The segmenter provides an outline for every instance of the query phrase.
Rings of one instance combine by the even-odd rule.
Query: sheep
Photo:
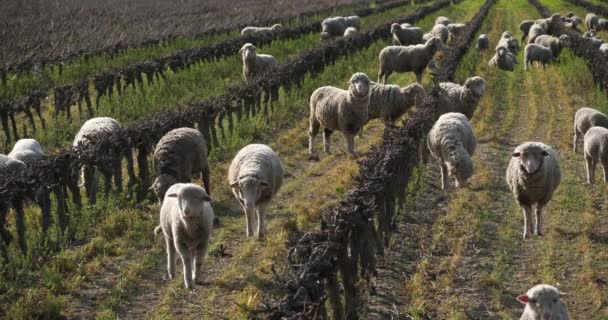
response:
[[[321,125],[324,127],[324,150],[327,154],[331,154],[330,147],[330,137],[333,131],[339,130],[343,133],[347,142],[347,152],[354,156],[354,136],[368,122],[368,109],[370,98],[370,79],[365,73],[354,73],[348,82],[349,88],[345,90],[329,86],[326,86],[316,89],[311,96],[310,103],[309,153],[313,156],[315,147],[315,140]]]
[[[595,126],[597,127],[592,127],[585,133],[584,140],[584,156],[586,161],[587,177],[587,182],[590,184],[595,184],[595,169],[598,162],[602,165],[604,173],[604,182],[608,184],[608,129],[603,127]]]
[[[422,39],[423,33],[422,29],[415,27],[405,27],[405,28],[397,23],[393,23],[391,26],[391,33],[393,37],[393,45],[400,45],[405,46],[422,43]]]
[[[155,228],[156,235],[162,230],[165,239],[167,255],[167,265],[168,279],[175,279],[175,269],[176,251],[181,258],[183,266],[184,284],[187,289],[192,289],[192,282],[202,285],[202,263],[206,256],[212,231],[214,217],[214,213],[211,203],[211,199],[202,187],[191,183],[176,183],[168,189],[160,210],[160,226]]]
[[[429,40],[432,36],[437,37],[441,40],[443,44],[446,44],[448,40],[449,34],[449,32],[448,27],[442,24],[437,24],[431,29],[430,36],[428,39],[422,39],[425,41]]]
[[[527,37],[528,37],[530,29],[535,22],[534,20],[525,20],[520,23],[519,27],[522,33],[521,42],[523,45],[525,42]]]
[[[269,27],[256,27],[250,26],[246,27],[241,30],[241,35],[256,34],[273,31],[278,31],[282,29],[284,27],[280,24],[274,24],[273,26]]]
[[[598,26],[599,20],[598,16],[592,13],[588,13],[585,18],[585,25],[590,32],[590,30],[599,31]]]
[[[475,47],[477,51],[484,51],[488,49],[489,47],[489,40],[487,35],[485,34],[481,34],[478,38],[477,40],[476,47]]]
[[[389,46],[382,49],[379,55],[380,65],[378,77],[378,82],[384,84],[387,82],[389,76],[394,72],[414,72],[418,83],[422,83],[422,74],[430,61],[438,50],[443,50],[445,47],[442,41],[437,37],[433,37],[424,44],[413,45],[405,47],[401,46]]]
[[[255,216],[256,213],[258,225],[257,234],[258,239],[264,239],[265,235],[265,208],[279,190],[282,184],[283,172],[283,168],[280,160],[277,154],[268,146],[261,144],[250,144],[239,151],[231,163],[228,174],[228,181],[234,195],[241,205],[245,214],[246,220],[246,234],[248,238],[253,235]]]
[[[583,107],[578,110],[575,114],[573,129],[573,152],[576,153],[578,140],[580,136],[584,136],[588,130],[592,127],[597,126],[601,127],[608,128],[608,115],[605,114],[595,109],[587,107]]]
[[[495,48],[495,50],[502,46],[507,48],[509,52],[510,52],[516,55],[519,50],[519,41],[511,36],[509,32],[507,31],[506,30]]]
[[[485,92],[485,80],[477,75],[466,80],[466,82],[462,85],[450,82],[446,82],[440,83],[438,87],[437,102],[438,108],[441,114],[452,112],[456,112],[464,114],[469,119],[471,119],[481,98]]]
[[[553,62],[553,54],[551,49],[535,44],[527,44],[524,50],[524,70],[527,70],[527,66],[533,62],[537,61],[541,63],[544,70],[547,64]]]
[[[557,288],[546,284],[539,284],[528,290],[526,294],[517,297],[518,301],[525,305],[523,313],[520,320],[538,320],[542,319],[563,320],[569,320],[569,315],[566,307],[560,299],[562,295]]]
[[[608,28],[608,20],[606,19],[598,19],[598,21],[597,25],[598,31],[607,30]]]
[[[524,219],[523,238],[526,239],[533,229],[535,234],[541,236],[542,232],[543,213],[544,209],[558,187],[561,179],[561,173],[558,159],[552,148],[540,142],[526,142],[516,147],[513,152],[506,173],[506,177],[507,183],[518,205],[523,209]],[[534,224],[532,218],[532,210],[535,206],[535,214],[536,218]]]
[[[442,189],[449,188],[449,180],[455,181],[455,186],[458,188],[466,185],[467,181],[473,173],[473,163],[471,157],[475,151],[477,143],[474,133],[466,116],[460,113],[453,112],[441,115],[435,123],[427,136],[427,146],[431,154],[435,158],[439,160],[441,169],[442,183]]]
[[[547,34],[545,27],[544,29],[541,25],[534,23],[531,27],[528,34],[528,44],[532,44],[538,36],[542,35]]]
[[[459,37],[463,34],[466,29],[466,25],[461,23],[452,23],[447,26],[448,31],[451,36],[452,40]]]
[[[277,60],[273,56],[266,54],[256,54],[256,48],[252,43],[247,43],[238,51],[242,55],[243,67],[243,79],[249,83],[252,83],[256,77],[258,77],[277,65]]]
[[[571,46],[571,40],[569,36],[564,34],[558,38],[548,35],[542,35],[538,36],[535,40],[535,44],[548,48],[551,50],[554,59],[558,59],[559,56],[563,48],[566,47],[567,48]]]
[[[346,21],[343,17],[331,17],[323,20],[321,26],[322,24],[322,31],[320,37],[323,40],[325,40],[335,36],[342,36],[347,28]]]
[[[348,29],[347,27],[344,33],[344,37],[347,37],[358,33],[358,30],[356,28],[352,27],[348,27]]]
[[[402,88],[395,85],[385,85],[372,83],[370,87],[369,116],[369,120],[379,118],[387,125],[391,125],[404,114],[414,105],[420,105],[425,96],[425,90],[420,84],[414,83]]]
[[[602,43],[600,47],[599,48],[600,51],[604,54],[608,54],[608,43]]]
[[[587,38],[591,40],[594,47],[600,49],[603,44],[604,43],[602,39],[598,37],[594,31],[588,31],[583,34],[584,39],[585,38]]]
[[[352,27],[358,30],[361,28],[361,22],[360,17],[355,15],[356,16],[350,16],[344,17],[345,25],[348,29],[348,27]]]
[[[447,27],[451,22],[448,17],[440,16],[435,19],[435,25],[441,24]]]
[[[487,64],[492,67],[497,67],[502,70],[510,71],[514,71],[515,65],[517,62],[514,55],[510,52],[509,52],[507,48],[503,46],[496,48],[496,53]]]
[[[193,174],[201,173],[205,190],[209,194],[211,194],[210,183],[210,172],[209,168],[207,143],[202,135],[198,130],[190,128],[179,128],[171,131],[166,134],[161,138],[156,147],[154,153],[154,166],[158,176],[155,180],[151,188],[155,193],[160,202],[165,198],[165,194],[171,185],[179,182],[184,183],[190,182]]]

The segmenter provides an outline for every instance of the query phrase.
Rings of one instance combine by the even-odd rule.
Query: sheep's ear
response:
[[[516,298],[519,302],[523,304],[527,304],[529,301],[530,300],[528,296],[526,295],[521,295]]]
[[[178,196],[177,193],[169,193],[171,194],[167,194],[166,197],[175,198],[179,197]]]
[[[545,157],[549,155],[549,153],[545,150],[544,149],[541,153],[541,155]]]
[[[519,152],[514,152],[512,155],[512,157],[516,157],[517,158],[521,156],[521,153]]]

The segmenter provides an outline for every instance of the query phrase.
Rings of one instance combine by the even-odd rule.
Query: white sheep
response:
[[[518,205],[523,209],[524,219],[523,238],[526,239],[533,229],[535,235],[542,235],[543,215],[544,210],[560,183],[561,177],[560,165],[557,156],[551,147],[539,142],[526,142],[516,147],[513,152],[506,173],[506,180],[511,191]],[[533,224],[532,218],[532,210],[534,208],[536,218]]]
[[[359,31],[355,28],[353,27],[350,27],[346,28],[344,33],[344,37],[346,37],[357,34],[358,32]]]
[[[585,18],[585,24],[588,30],[600,31],[598,29],[598,27],[599,20],[598,16],[592,13],[588,13]]]
[[[479,102],[485,92],[485,80],[477,75],[466,80],[463,85],[451,82],[444,82],[439,84],[437,96],[437,105],[441,114],[452,112],[456,112],[464,114],[468,119],[472,118]]]
[[[554,60],[558,58],[563,48],[567,48],[571,46],[571,40],[569,36],[563,33],[559,38],[548,35],[541,35],[536,38],[534,43],[550,49],[553,55]]]
[[[442,16],[440,16],[435,19],[435,25],[441,24],[447,27],[451,22],[449,18]]]
[[[488,49],[489,47],[489,40],[487,35],[485,34],[481,34],[478,38],[477,40],[476,47],[475,47],[477,51],[484,51]]]
[[[543,319],[558,320],[569,320],[567,308],[561,300],[562,295],[558,288],[545,284],[539,284],[528,290],[526,294],[517,297],[518,301],[525,305],[523,313],[520,320],[539,320]]]
[[[521,43],[524,44],[529,34],[530,29],[535,22],[534,20],[525,20],[520,23],[519,28],[521,31],[522,32]]]
[[[489,60],[488,65],[492,67],[497,67],[502,70],[510,71],[514,71],[515,67],[517,63],[516,59],[513,53],[509,52],[507,48],[503,46],[499,46],[501,47],[496,48],[496,52],[494,56]]]
[[[429,63],[437,51],[445,48],[443,43],[438,37],[431,37],[425,44],[421,44],[408,46],[389,46],[382,49],[379,55],[380,66],[378,76],[378,82],[384,84],[387,82],[389,76],[394,72],[414,72],[418,83],[422,83],[422,74]]]
[[[467,117],[463,114],[454,112],[441,115],[435,123],[427,136],[427,146],[431,154],[434,158],[438,159],[441,169],[442,189],[448,188],[450,184],[450,179],[454,181],[457,188],[466,185],[467,181],[473,174],[473,163],[471,157],[475,151],[477,144],[476,139]]]
[[[424,88],[419,83],[414,83],[402,88],[395,85],[385,85],[372,83],[370,89],[369,114],[369,120],[379,118],[387,125],[391,125],[404,114],[414,105],[420,105],[424,98],[425,94]]]
[[[319,88],[312,93],[310,100],[310,115],[309,142],[309,153],[313,156],[315,147],[315,140],[321,125],[324,127],[324,150],[327,154],[331,154],[330,147],[330,137],[333,131],[339,130],[343,133],[347,142],[347,151],[354,156],[354,136],[368,122],[368,109],[370,98],[370,79],[365,73],[354,73],[348,82],[348,89],[344,90],[336,87],[326,86]]]
[[[342,36],[347,28],[346,21],[344,17],[330,17],[323,20],[321,25],[322,27],[322,31],[319,37],[323,40],[336,36]]]
[[[553,60],[553,54],[551,49],[545,47],[540,45],[534,44],[527,44],[524,50],[524,70],[527,70],[528,65],[532,66],[532,62],[536,61],[542,64],[544,70],[547,64],[550,64]]]
[[[404,27],[396,22],[391,25],[391,33],[393,37],[393,44],[405,46],[422,43],[422,39],[423,33],[422,29],[415,27]]]
[[[252,43],[247,43],[238,51],[242,55],[243,67],[243,76],[246,81],[250,83],[257,77],[263,74],[269,70],[277,65],[277,60],[273,56],[266,54],[256,54],[256,48]]]
[[[15,144],[12,150],[8,155],[10,157],[24,162],[29,166],[45,157],[45,154],[43,150],[41,145],[34,139],[19,139]]]
[[[253,235],[254,225],[257,216],[258,227],[257,232],[258,239],[263,239],[265,235],[265,208],[276,194],[282,185],[283,169],[281,162],[277,154],[268,146],[261,144],[250,144],[239,151],[231,163],[228,174],[228,182],[236,198],[242,207],[246,218],[246,233],[248,238]]]
[[[189,183],[176,183],[167,190],[160,212],[160,226],[155,229],[155,233],[163,232],[166,245],[168,279],[175,279],[176,272],[175,268],[176,252],[180,255],[182,261],[185,287],[191,290],[193,281],[197,284],[202,284],[202,264],[207,254],[213,225],[214,213],[211,203],[211,199],[202,187]]]
[[[541,26],[540,24],[536,23],[530,27],[528,35],[528,44],[532,44],[538,36],[547,34],[547,33],[546,29]]]
[[[607,30],[608,28],[608,19],[599,19],[597,25],[598,31]]]
[[[461,36],[465,32],[466,28],[466,24],[460,23],[452,23],[448,25],[447,28],[452,38],[452,40]]]
[[[603,127],[599,127],[592,127],[585,133],[584,140],[584,156],[586,161],[587,177],[587,182],[590,184],[595,184],[595,170],[598,163],[602,164],[604,175],[604,182],[608,183],[608,129]]]
[[[269,27],[256,27],[250,26],[246,27],[241,30],[241,35],[255,34],[273,31],[278,31],[282,29],[284,27],[280,24],[274,24],[273,26]]]
[[[171,185],[179,182],[184,183],[191,182],[193,175],[202,174],[203,182],[206,192],[211,195],[210,182],[210,175],[207,144],[203,136],[198,130],[190,128],[179,128],[171,131],[164,135],[157,144],[154,153],[154,166],[158,176],[151,187],[160,201],[165,198],[165,194]]]
[[[578,110],[575,114],[573,129],[573,152],[576,153],[577,151],[577,145],[579,137],[584,136],[588,130],[592,127],[597,126],[608,128],[608,115],[605,114],[595,109],[587,107],[583,107]]]

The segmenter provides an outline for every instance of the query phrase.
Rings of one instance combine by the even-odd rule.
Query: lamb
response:
[[[315,140],[321,125],[324,127],[324,150],[327,154],[331,154],[330,147],[330,137],[333,131],[340,130],[344,135],[348,145],[347,150],[350,154],[354,155],[354,136],[368,122],[368,109],[370,98],[370,79],[365,73],[354,73],[348,82],[349,88],[345,90],[329,86],[319,88],[312,93],[310,100],[310,118],[309,139],[309,153],[313,156],[315,147]]]
[[[233,160],[229,168],[228,177],[229,184],[232,190],[234,195],[241,205],[245,214],[246,220],[246,233],[248,238],[253,235],[255,216],[256,213],[258,222],[257,235],[258,239],[264,239],[265,233],[265,214],[264,210],[269,203],[279,190],[282,184],[283,172],[283,168],[280,160],[277,154],[268,146],[261,144],[250,144],[239,151]]]
[[[447,26],[447,28],[448,30],[451,35],[452,39],[460,37],[464,32],[466,29],[466,25],[461,23],[452,23]]]
[[[586,133],[584,137],[584,156],[586,161],[587,177],[588,184],[595,184],[595,169],[598,162],[602,165],[604,173],[604,182],[608,184],[608,129],[603,127],[595,126],[597,127],[591,127]]]
[[[192,281],[197,284],[202,284],[202,263],[206,257],[213,225],[214,213],[211,203],[211,199],[202,187],[189,183],[176,183],[167,190],[160,212],[160,226],[155,228],[155,233],[163,232],[166,245],[168,279],[174,279],[176,272],[175,268],[176,251],[180,256],[182,261],[185,287],[189,289],[193,288]]]
[[[438,108],[441,114],[452,112],[456,112],[464,114],[469,119],[471,119],[481,98],[485,92],[485,80],[477,75],[466,80],[463,86],[450,82],[444,82],[439,84],[438,89],[437,102]]]
[[[435,19],[435,25],[441,24],[447,27],[451,22],[448,17],[440,16]]]
[[[475,151],[477,143],[474,133],[466,116],[460,113],[447,113],[440,116],[430,131],[427,137],[427,145],[430,152],[440,163],[442,179],[442,189],[446,189],[449,185],[449,180],[454,180],[457,188],[466,185],[467,181],[473,173],[473,163],[471,157]]]
[[[391,125],[411,108],[412,106],[421,104],[425,96],[425,89],[418,83],[411,84],[405,87],[401,88],[395,85],[385,85],[372,83],[370,89],[369,114],[369,120],[379,118],[387,125]]]
[[[553,62],[553,54],[551,49],[535,44],[527,44],[524,50],[524,70],[527,70],[527,66],[532,64],[532,62],[536,61],[541,63],[544,70],[547,64]]]
[[[277,60],[273,56],[265,54],[256,54],[256,48],[252,43],[247,43],[238,51],[242,55],[243,67],[243,77],[248,83],[252,83],[256,77],[258,77],[277,65]]]
[[[514,55],[510,52],[509,52],[507,48],[503,46],[496,48],[496,52],[489,62],[488,65],[493,67],[497,67],[502,70],[510,71],[514,71],[515,65],[517,62]]]
[[[522,32],[521,42],[522,44],[525,43],[527,37],[528,37],[530,29],[535,22],[534,20],[525,20],[520,23],[519,27]]]
[[[489,47],[489,40],[487,35],[486,34],[482,34],[478,37],[477,42],[476,47],[475,47],[477,51],[484,51],[488,49]]]
[[[548,35],[542,35],[538,36],[535,40],[535,44],[548,48],[551,50],[554,59],[558,58],[563,48],[566,47],[566,48],[571,46],[571,41],[569,35],[563,34],[558,38]]]
[[[529,31],[528,45],[529,44],[533,44],[535,40],[538,36],[547,34],[546,29],[544,28],[540,25],[535,23],[535,24],[532,25]]]
[[[157,144],[154,154],[154,165],[158,176],[154,182],[152,188],[160,202],[165,198],[165,194],[172,185],[179,182],[183,183],[187,183],[191,181],[193,175],[202,174],[203,182],[207,194],[211,194],[210,183],[210,175],[207,144],[203,136],[198,130],[190,128],[179,128],[171,131],[164,135]]]
[[[360,17],[355,15],[356,16],[350,16],[344,17],[345,25],[347,27],[352,27],[358,30],[361,28],[361,22]]]
[[[348,29],[347,27],[344,33],[344,37],[347,37],[358,33],[358,30],[356,28],[352,27],[348,27]]]
[[[404,27],[396,23],[391,24],[391,33],[393,37],[393,45],[400,45],[405,46],[422,43],[423,32],[421,28],[415,27]]]
[[[518,301],[525,305],[523,313],[520,320],[538,320],[542,319],[563,320],[569,320],[568,312],[566,307],[560,299],[562,295],[557,288],[546,284],[539,284],[530,289],[525,295],[521,295],[517,297]]]
[[[335,36],[342,36],[344,33],[347,27],[345,18],[341,17],[331,17],[323,20],[321,26],[322,24],[322,31],[320,37],[323,40],[325,40]]]
[[[506,179],[509,187],[518,205],[523,209],[524,217],[524,223],[523,238],[526,239],[533,229],[536,235],[542,235],[543,212],[547,204],[560,184],[561,176],[559,161],[553,149],[545,144],[538,142],[526,142],[516,147],[512,154],[506,173]],[[535,218],[534,229],[532,226],[532,210],[535,206]]]
[[[573,139],[573,152],[576,153],[578,140],[580,136],[584,136],[588,130],[592,127],[597,126],[601,127],[608,128],[608,115],[605,114],[595,109],[587,107],[584,107],[577,110],[574,120]]]
[[[284,27],[280,24],[274,24],[273,26],[269,27],[256,27],[250,26],[246,27],[241,30],[241,35],[256,34],[262,33],[266,32],[277,31],[281,30]]]
[[[384,84],[387,82],[389,76],[394,72],[414,72],[418,83],[422,83],[422,74],[430,61],[438,50],[443,50],[445,47],[442,41],[437,37],[433,37],[424,44],[413,45],[405,47],[401,46],[389,46],[382,49],[379,55],[380,64],[380,68],[378,76],[378,82]]]
[[[599,31],[598,28],[599,19],[598,16],[592,13],[588,13],[585,18],[585,25],[589,31],[593,30],[595,31]]]

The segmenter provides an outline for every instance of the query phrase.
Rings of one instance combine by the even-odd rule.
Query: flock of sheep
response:
[[[313,91],[310,100],[309,154],[315,158],[315,139],[322,125],[324,136],[324,152],[330,153],[330,136],[335,131],[341,131],[346,138],[348,154],[355,154],[355,137],[371,119],[379,118],[387,125],[391,125],[412,107],[421,104],[426,92],[421,84],[422,73],[432,61],[436,52],[443,49],[450,38],[458,37],[465,28],[465,24],[451,23],[447,17],[438,17],[429,33],[409,24],[392,24],[393,45],[382,49],[379,54],[380,67],[377,84],[364,73],[354,73],[347,82],[348,89],[325,86]],[[154,155],[154,165],[157,176],[151,188],[161,204],[159,225],[154,233],[163,233],[166,242],[168,278],[175,278],[176,253],[182,258],[185,287],[190,288],[202,278],[201,266],[209,245],[214,216],[212,205],[207,143],[200,131],[189,128],[179,128],[169,132],[157,143]],[[441,114],[427,136],[427,145],[431,155],[438,160],[441,168],[441,184],[443,189],[464,186],[473,174],[473,156],[477,144],[474,131],[469,122],[486,90],[486,82],[482,77],[472,76],[462,85],[446,81],[438,85],[437,107]],[[531,234],[542,235],[543,210],[560,184],[561,175],[558,157],[551,147],[540,142],[526,142],[516,147],[511,155],[506,174],[507,183],[524,214],[523,238],[528,238]],[[229,168],[228,183],[245,214],[246,235],[263,239],[265,234],[265,209],[282,185],[283,170],[280,158],[269,146],[251,143],[237,153]],[[584,136],[584,156],[587,166],[587,182],[593,185],[595,168],[599,162],[604,168],[604,181],[608,183],[608,116],[592,108],[581,108],[575,116],[573,147],[576,153],[579,137]],[[568,36],[554,37],[547,35],[551,19],[560,19],[558,14],[550,18],[522,22],[522,43],[529,37],[524,56],[525,65],[534,61],[545,64],[558,57],[562,48],[570,46]],[[548,285],[538,285],[517,299],[526,305],[522,319],[568,319],[566,308],[560,300],[559,289]],[[0,174],[22,171],[45,156],[42,146],[32,138],[18,141],[8,156],[0,155]],[[81,168],[83,184],[89,195],[97,185],[97,170],[104,174],[107,192],[113,176],[117,186],[121,185],[121,153],[106,163]],[[278,63],[274,57],[257,53],[254,45],[247,43],[241,49],[244,80],[250,81]],[[121,126],[115,119],[101,117],[88,120],[75,137],[73,146],[84,146],[101,134],[120,131]],[[504,32],[495,49],[496,53],[489,65],[513,72],[519,41],[509,32]],[[321,37],[341,36],[361,26],[359,17],[331,17],[323,21]],[[418,82],[402,87],[385,83],[392,72],[413,72]],[[608,27],[605,20],[587,16],[585,22],[591,31]],[[281,29],[280,24],[269,28],[246,27],[241,34]],[[479,51],[489,49],[488,35],[480,35],[476,47]],[[569,14],[564,20],[574,28],[581,23],[581,19]],[[190,182],[201,174],[204,188]],[[34,201],[41,201],[49,196],[41,192]]]

